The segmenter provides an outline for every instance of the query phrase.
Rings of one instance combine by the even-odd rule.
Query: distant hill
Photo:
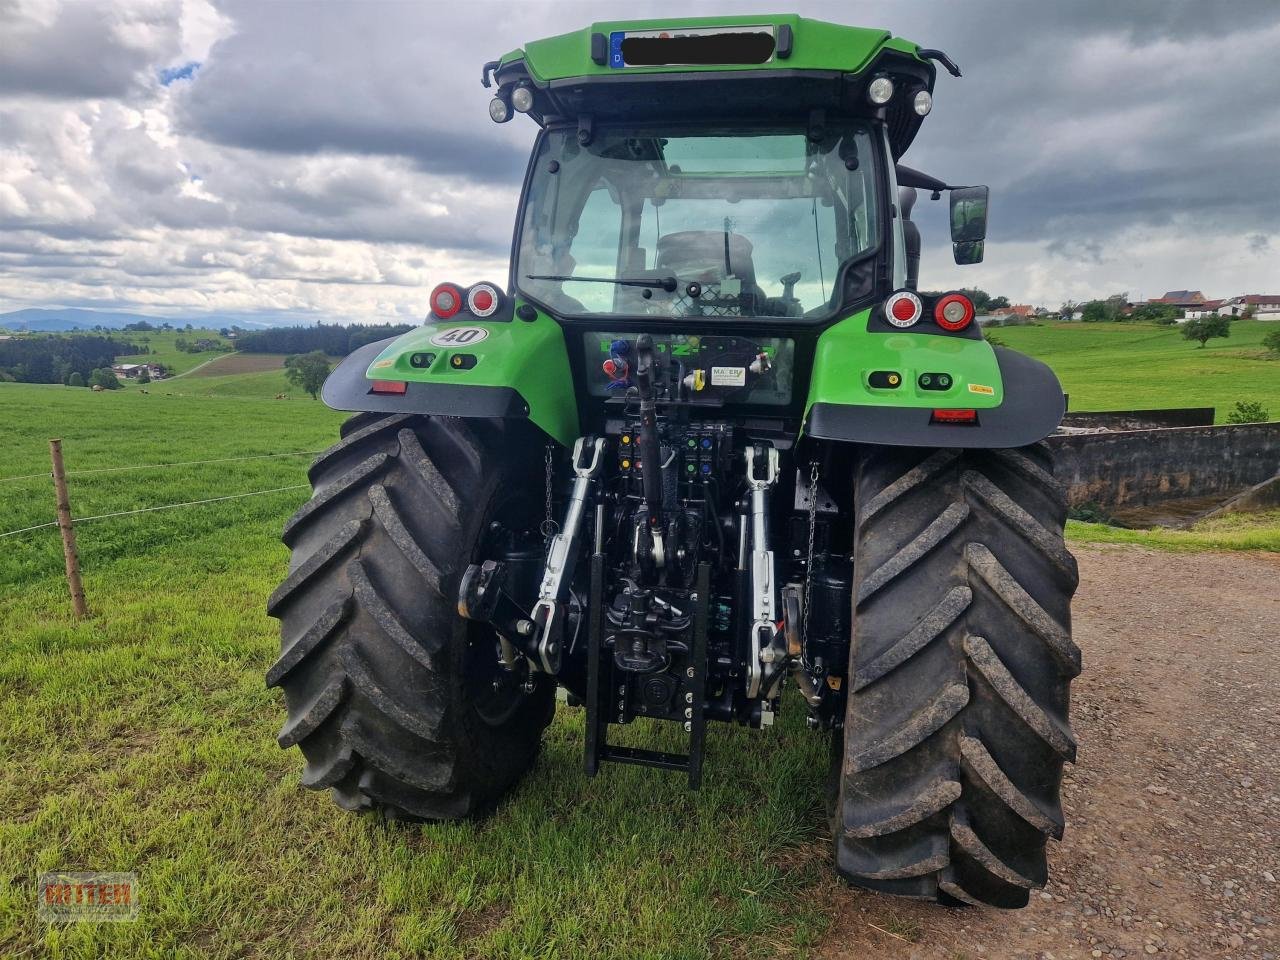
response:
[[[296,320],[274,322],[241,319],[197,318],[171,318],[73,308],[29,308],[0,314],[0,327],[13,331],[36,332],[49,332],[87,330],[97,326],[112,330],[121,329],[129,324],[145,321],[158,327],[166,321],[178,329],[189,323],[198,328],[216,328],[234,325],[248,329],[266,329],[283,324],[295,324]]]

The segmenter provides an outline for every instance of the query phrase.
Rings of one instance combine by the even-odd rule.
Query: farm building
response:
[[[151,379],[162,379],[168,375],[164,367],[154,364],[138,364],[127,363],[113,365],[111,369],[118,377],[129,379],[136,379],[145,370]]]
[[[1219,302],[1216,312],[1220,315],[1227,316],[1240,316],[1252,307],[1252,314],[1256,319],[1265,320],[1280,320],[1280,294],[1270,295],[1240,295]]]
[[[1202,292],[1198,290],[1174,290],[1165,292],[1163,297],[1150,299],[1149,304],[1162,304],[1180,308],[1185,311],[1202,307],[1206,300]]]

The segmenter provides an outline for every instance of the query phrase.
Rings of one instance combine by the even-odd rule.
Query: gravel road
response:
[[[1082,581],[1073,609],[1075,635],[1085,656],[1085,672],[1073,685],[1073,723],[1080,746],[1077,766],[1068,768],[1064,788],[1067,836],[1050,850],[1051,884],[1024,911],[953,910],[887,898],[829,883],[822,888],[838,918],[818,955],[827,960],[880,958],[1038,960],[1139,957],[1280,959],[1280,615],[1280,554],[1244,553],[1173,554],[1126,547],[1078,549]]]

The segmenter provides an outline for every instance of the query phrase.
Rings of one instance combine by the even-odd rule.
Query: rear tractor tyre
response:
[[[1078,582],[1076,563],[1062,540],[1066,508],[1046,444],[1019,449],[970,451],[869,448],[861,458],[855,479],[854,616],[845,725],[832,775],[839,778],[833,828],[837,869],[854,884],[898,895],[1011,908],[1026,905],[1030,891],[1047,881],[1046,839],[1062,837],[1064,822],[1059,796],[1063,763],[1075,759],[1076,745],[1069,723],[1069,682],[1081,669],[1080,653],[1070,637],[1070,601]]]
[[[309,471],[315,494],[287,523],[282,539],[293,550],[289,574],[269,600],[268,612],[281,621],[281,656],[267,674],[268,685],[282,687],[289,715],[277,739],[282,747],[298,746],[306,759],[303,786],[331,790],[335,802],[349,810],[375,810],[395,819],[457,819],[485,812],[531,768],[554,706],[554,687],[543,678],[529,689],[498,666],[496,634],[456,613],[458,584],[467,565],[485,555],[495,537],[538,545],[540,458],[528,435],[503,423],[424,416],[360,414],[347,422],[340,441],[319,457]]]

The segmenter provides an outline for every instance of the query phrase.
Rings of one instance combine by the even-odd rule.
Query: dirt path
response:
[[[1073,610],[1076,637],[1085,655],[1085,672],[1074,686],[1073,722],[1080,746],[1078,762],[1064,780],[1067,836],[1050,850],[1051,883],[1023,911],[951,910],[886,898],[832,884],[823,889],[839,919],[824,939],[823,960],[1003,958],[1037,960],[1166,956],[1280,959],[1280,612],[1280,554],[1174,554],[1119,547],[1078,550],[1082,580]]]

